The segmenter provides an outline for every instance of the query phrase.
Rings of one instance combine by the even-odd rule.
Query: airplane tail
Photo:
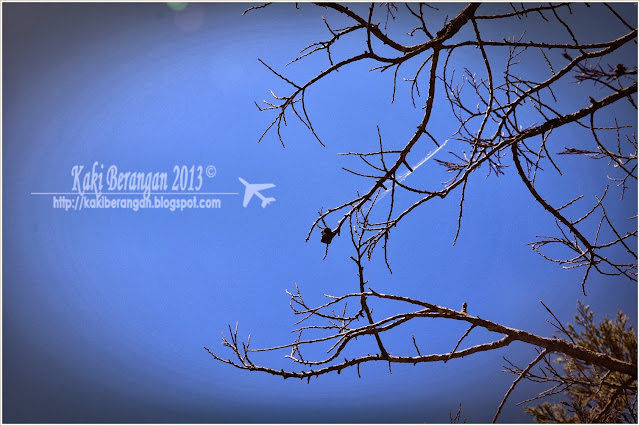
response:
[[[272,197],[268,197],[270,198],[265,198],[262,202],[262,207],[264,208],[270,203],[274,201],[276,201],[276,199]]]

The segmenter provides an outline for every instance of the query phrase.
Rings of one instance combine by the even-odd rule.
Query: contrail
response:
[[[398,182],[402,182],[412,173],[418,168],[430,159],[440,151],[447,143],[450,139],[446,139],[439,147],[434,150],[430,152],[421,160],[417,164],[412,167],[413,171],[408,169],[406,172],[396,179]],[[376,200],[379,201],[386,196],[390,189],[388,189]]]

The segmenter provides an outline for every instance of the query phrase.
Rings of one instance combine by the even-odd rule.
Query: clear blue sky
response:
[[[448,422],[448,413],[462,403],[464,417],[473,422],[489,422],[514,377],[502,372],[502,355],[525,366],[536,354],[531,347],[516,343],[500,350],[450,362],[412,366],[362,365],[360,380],[355,370],[324,376],[308,383],[241,371],[213,360],[202,346],[224,355],[219,334],[238,320],[242,337],[251,333],[254,347],[290,343],[294,320],[285,291],[297,282],[309,301],[322,302],[322,295],[358,291],[347,237],[336,238],[326,261],[318,233],[306,244],[306,234],[319,209],[336,206],[369,186],[340,169],[355,164],[336,153],[375,148],[377,123],[390,146],[402,144],[413,131],[422,110],[407,107],[408,87],[400,84],[396,103],[390,106],[391,74],[363,73],[369,64],[342,71],[309,91],[308,109],[327,147],[323,149],[303,127],[292,120],[284,132],[285,150],[272,133],[255,144],[273,116],[259,112],[252,102],[270,98],[268,88],[284,95],[282,83],[257,61],[258,56],[280,71],[303,47],[328,35],[320,16],[329,13],[309,5],[276,5],[241,17],[246,4],[193,4],[180,13],[163,4],[3,4],[3,422],[176,422]],[[461,237],[453,248],[458,198],[429,203],[395,229],[389,253],[394,273],[388,274],[378,254],[366,267],[371,286],[377,291],[398,293],[456,309],[466,300],[472,314],[547,336],[552,334],[541,299],[566,323],[574,317],[577,298],[590,305],[599,318],[622,310],[637,323],[637,285],[626,280],[593,275],[584,298],[580,289],[581,271],[565,271],[543,260],[526,245],[538,235],[553,232],[553,220],[531,198],[511,167],[501,178],[479,176],[470,182]],[[98,210],[66,211],[52,208],[52,197],[31,192],[72,192],[71,169],[78,164],[90,168],[94,161],[128,170],[171,172],[175,165],[215,165],[217,174],[204,180],[203,191],[240,193],[221,196],[221,210]],[[423,351],[449,352],[465,328],[452,328],[442,321],[412,324],[387,343],[392,352],[414,354],[408,335],[415,334]],[[585,159],[572,159],[561,185],[540,183],[552,199],[570,200],[572,194],[599,192],[608,169]],[[252,183],[273,183],[277,186],[263,193],[278,200],[263,210],[255,199],[243,209],[240,176]],[[515,390],[500,420],[525,423],[529,419],[515,403],[543,389],[525,384]],[[289,66],[288,74],[300,81],[327,66],[321,58]],[[637,188],[632,187],[615,215],[617,219],[636,215]],[[252,357],[256,363],[292,369],[283,352]],[[428,162],[409,179],[440,179],[435,162]],[[443,5],[436,22],[456,13],[460,6]],[[424,141],[410,160],[417,161],[433,148]],[[615,5],[632,21],[637,12],[634,5]],[[445,136],[453,132],[444,118],[434,130]],[[637,52],[625,52],[625,64],[637,63]],[[465,343],[471,345],[488,338],[480,332]],[[570,143],[572,135],[558,142],[556,153]],[[567,106],[586,105],[587,99],[575,98]],[[456,66],[479,66],[472,59]],[[608,34],[606,21],[596,30]]]

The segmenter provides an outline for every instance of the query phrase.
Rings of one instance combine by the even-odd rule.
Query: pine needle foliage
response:
[[[546,401],[541,404],[523,409],[538,423],[638,423],[637,410],[637,381],[626,374],[610,371],[602,367],[587,364],[582,361],[567,356],[557,358],[555,362],[562,365],[564,372],[560,373],[553,369],[557,377],[564,385],[564,393],[568,396],[568,400],[552,404]],[[637,336],[633,326],[627,326],[628,318],[619,311],[614,321],[607,316],[599,323],[594,323],[594,315],[587,305],[578,302],[578,312],[575,316],[575,325],[569,324],[562,332],[574,343],[581,347],[612,356],[618,359],[633,363],[637,363]]]

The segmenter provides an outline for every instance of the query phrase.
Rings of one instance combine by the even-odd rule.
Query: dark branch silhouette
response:
[[[533,201],[554,219],[557,230],[542,231],[551,235],[532,235],[531,248],[545,259],[567,269],[582,268],[585,272],[579,285],[586,297],[588,279],[592,273],[621,277],[624,284],[637,282],[637,216],[623,220],[608,213],[630,187],[637,187],[637,63],[620,61],[620,51],[637,50],[637,31],[612,5],[567,3],[503,5],[490,8],[475,2],[462,7],[454,17],[437,22],[434,7],[426,4],[347,6],[335,3],[317,3],[303,7],[317,7],[328,13],[322,20],[329,36],[306,47],[290,64],[324,53],[329,64],[305,81],[296,82],[261,59],[261,63],[291,89],[284,95],[271,92],[272,99],[257,107],[275,116],[258,141],[262,141],[273,129],[284,147],[283,125],[292,117],[302,123],[323,146],[322,131],[314,126],[306,102],[307,90],[334,72],[363,61],[382,73],[393,69],[391,102],[396,101],[398,90],[408,91],[413,106],[422,112],[412,125],[415,130],[399,147],[385,148],[382,128],[368,152],[345,152],[341,154],[362,161],[362,170],[344,169],[366,180],[369,189],[333,207],[322,207],[307,236],[307,242],[316,230],[329,251],[329,244],[345,244],[341,234],[349,234],[358,278],[352,293],[328,297],[325,305],[309,306],[298,288],[289,293],[291,310],[300,318],[293,343],[262,349],[250,348],[250,339],[239,341],[237,324],[222,341],[234,355],[227,359],[207,349],[215,359],[244,370],[260,371],[285,378],[308,379],[352,367],[371,362],[416,363],[444,361],[502,348],[517,340],[536,348],[536,356],[523,370],[511,365],[508,371],[518,375],[497,409],[494,423],[515,386],[522,380],[554,380],[555,386],[542,396],[554,395],[595,376],[584,373],[581,377],[561,375],[548,360],[553,352],[578,365],[577,370],[597,369],[606,377],[623,377],[615,383],[601,378],[600,385],[618,389],[610,394],[590,420],[605,421],[622,396],[637,395],[637,360],[579,345],[548,308],[564,337],[544,337],[473,315],[473,303],[463,305],[460,311],[404,296],[376,292],[365,279],[364,265],[381,243],[387,268],[392,271],[387,256],[391,230],[429,201],[458,195],[457,229],[453,245],[462,231],[468,180],[481,170],[502,178],[510,166]],[[591,201],[583,194],[552,203],[536,180],[539,175],[562,177],[563,162],[576,156],[606,162],[610,169],[608,179],[621,190],[617,198],[609,186]],[[385,333],[407,322],[428,321],[436,318],[467,323],[467,332],[453,339],[448,353],[424,353],[412,338],[416,354],[398,354],[385,344]],[[434,149],[427,157],[440,165],[445,181],[408,184],[405,179],[414,170],[407,157],[427,145]],[[619,24],[606,33],[612,35],[596,42],[586,40],[584,28],[577,28],[568,17],[576,12],[591,18],[606,14]],[[256,352],[287,350],[289,359],[300,369],[287,371],[259,365],[250,360]],[[523,27],[538,25],[559,36],[557,40],[537,40],[496,32],[516,21]],[[361,336],[372,336],[378,352],[349,358],[342,354]],[[495,339],[464,348],[464,338],[479,328],[495,333]],[[415,23],[404,31],[416,42],[408,44],[391,31],[403,13]],[[396,303],[396,314],[375,319],[372,306],[383,301]],[[313,360],[303,357],[304,348],[328,345],[327,357]],[[433,118],[435,106],[441,114],[448,113],[456,124],[443,136],[440,118]],[[349,47],[345,40],[359,37],[364,48],[346,55],[336,46]],[[402,206],[399,194],[405,192],[419,199]],[[330,23],[337,16],[351,23],[339,29]],[[541,418],[558,414],[550,408],[541,408]],[[533,371],[542,364],[548,373],[544,378]],[[563,138],[566,129],[577,135],[571,141]],[[457,58],[469,67],[460,69],[452,65]],[[572,103],[561,92],[572,89]],[[628,419],[637,417],[631,409]]]

